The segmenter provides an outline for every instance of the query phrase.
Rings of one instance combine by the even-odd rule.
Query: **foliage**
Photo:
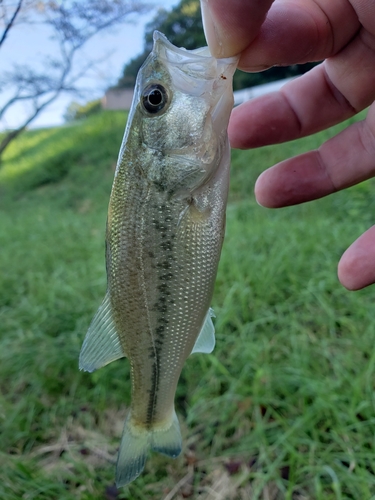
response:
[[[152,50],[153,42],[153,34],[154,30],[158,30],[165,34],[168,39],[175,45],[190,50],[206,45],[203,29],[200,6],[199,0],[181,0],[179,4],[173,8],[170,12],[160,9],[151,22],[147,26],[145,32],[145,49],[148,53]]]
[[[148,56],[148,52],[144,51],[143,53],[136,57],[131,59],[124,67],[123,74],[120,78],[115,87],[116,88],[133,88],[135,85],[137,75],[142,65]]]
[[[65,113],[64,117],[67,122],[69,122],[80,119],[88,117],[101,111],[102,107],[101,103],[101,99],[95,99],[97,100],[90,101],[82,105],[75,101],[72,101],[69,105]]]
[[[339,285],[336,276],[336,262],[347,245],[372,224],[375,208],[373,180],[314,203],[272,211],[258,206],[251,192],[258,173],[278,161],[318,146],[339,128],[298,141],[252,151],[234,151],[230,200],[227,212],[227,232],[213,301],[216,317],[217,347],[212,355],[193,355],[187,361],[177,390],[176,407],[182,426],[185,450],[175,462],[154,453],[149,457],[144,474],[124,490],[118,491],[113,486],[115,457],[130,396],[129,362],[121,359],[92,374],[79,372],[77,364],[79,349],[89,323],[105,292],[104,239],[106,213],[113,172],[125,121],[125,113],[104,112],[76,124],[55,129],[27,132],[7,149],[0,177],[0,246],[0,480],[0,498],[5,500],[32,499],[87,500],[116,498],[131,500],[200,498],[207,500],[214,498],[264,500],[358,500],[375,498],[374,442],[375,414],[374,288],[350,294]],[[64,175],[50,179],[49,164],[62,164],[67,157]]]

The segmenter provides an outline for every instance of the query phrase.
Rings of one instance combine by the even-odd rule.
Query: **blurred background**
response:
[[[353,293],[343,289],[336,278],[336,263],[347,246],[374,222],[373,180],[319,201],[275,211],[259,207],[252,192],[258,173],[280,160],[316,148],[348,123],[301,140],[250,151],[233,151],[231,184],[227,215],[227,231],[213,300],[217,345],[212,355],[197,354],[186,360],[175,401],[184,439],[183,454],[174,461],[152,453],[143,475],[121,492],[114,487],[115,460],[130,397],[129,365],[124,358],[90,375],[77,370],[80,345],[106,289],[104,250],[106,212],[116,162],[138,69],[151,49],[153,29],[163,31],[174,44],[190,49],[205,45],[198,0],[166,0],[162,2],[88,0],[70,1],[2,0],[0,4],[0,496],[1,500],[177,499],[240,499],[289,500],[375,499],[374,432],[374,288]],[[312,65],[275,68],[257,74],[236,73],[234,85],[238,102],[277,87],[283,79],[299,76]],[[363,119],[364,113],[350,121]]]

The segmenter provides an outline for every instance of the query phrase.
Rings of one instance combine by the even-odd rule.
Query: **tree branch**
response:
[[[38,20],[49,27],[52,32],[52,37],[58,45],[53,56],[42,60],[43,66],[43,74],[26,64],[21,66],[15,63],[11,72],[3,75],[0,81],[0,92],[12,89],[12,94],[0,108],[0,120],[16,102],[31,102],[33,108],[25,122],[16,129],[8,133],[0,144],[0,157],[9,144],[36,118],[40,112],[50,104],[63,92],[77,92],[79,80],[94,66],[96,61],[86,59],[83,63],[77,60],[78,55],[82,52],[84,45],[95,35],[112,27],[124,23],[129,16],[143,12],[146,8],[151,6],[143,0],[86,0],[63,2],[51,0],[17,0],[17,6],[10,20],[5,22],[6,28],[1,38],[1,44],[14,24],[16,18],[20,10],[23,16],[29,6],[29,14],[24,19],[30,24]]]
[[[0,144],[0,160],[1,162],[1,157],[3,153],[10,143],[19,135],[23,132],[26,128],[36,117],[41,111],[55,100],[59,95],[61,91],[57,91],[53,96],[35,108],[33,112],[23,124],[18,128],[13,130],[6,135]]]
[[[8,34],[8,33],[12,26],[16,18],[19,13],[22,6],[23,0],[19,0],[16,8],[11,18],[6,26],[2,35],[0,39],[0,47],[4,42]]]

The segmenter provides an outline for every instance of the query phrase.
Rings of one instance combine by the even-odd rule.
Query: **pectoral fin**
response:
[[[115,360],[125,356],[120,341],[113,318],[111,303],[108,292],[91,323],[82,346],[79,359],[79,366],[80,370],[91,372]]]
[[[213,310],[210,308],[207,313],[203,326],[196,341],[191,354],[199,352],[202,353],[207,353],[207,354],[212,352],[215,346],[215,332],[213,323],[211,317],[215,317],[214,316]]]

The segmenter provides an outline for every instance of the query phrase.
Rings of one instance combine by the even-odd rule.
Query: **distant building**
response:
[[[283,85],[289,81],[295,78],[293,77],[267,83],[240,90],[234,92],[234,107],[244,102],[254,98],[271,92],[278,91]]]
[[[103,109],[112,110],[130,110],[134,92],[133,89],[116,88],[112,88],[107,90],[102,100],[102,105]]]

